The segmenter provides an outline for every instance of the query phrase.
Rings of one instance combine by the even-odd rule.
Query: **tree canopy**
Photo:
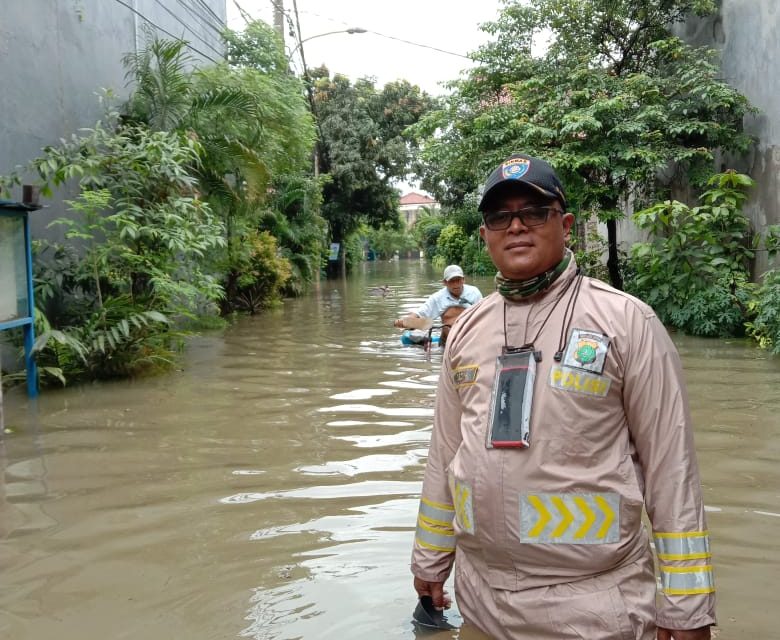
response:
[[[415,129],[424,150],[423,186],[437,195],[440,201],[456,206],[477,189],[481,181],[496,164],[514,151],[545,157],[555,166],[565,183],[575,211],[594,211],[608,224],[611,280],[619,287],[622,282],[617,263],[616,221],[631,204],[644,204],[677,183],[688,182],[701,187],[712,173],[715,150],[746,151],[752,140],[742,132],[742,118],[750,108],[747,99],[721,80],[714,51],[691,47],[672,34],[672,25],[691,13],[704,14],[715,9],[711,0],[650,0],[640,3],[623,0],[507,0],[498,20],[483,27],[494,38],[475,54],[478,63],[463,80],[452,83],[454,90],[443,108],[428,115]]]
[[[321,137],[318,162],[320,170],[328,176],[323,191],[323,215],[329,222],[332,240],[342,242],[363,223],[378,229],[386,224],[398,226],[398,194],[392,183],[409,175],[416,158],[413,141],[405,132],[408,126],[416,123],[434,104],[434,99],[406,81],[391,82],[378,91],[371,78],[361,79],[353,84],[347,77],[337,74],[331,76],[326,67],[309,71],[313,87],[313,106]]]

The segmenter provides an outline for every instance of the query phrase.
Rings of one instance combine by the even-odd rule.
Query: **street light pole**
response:
[[[367,33],[366,29],[358,27],[350,27],[349,29],[337,30],[314,35],[306,38],[300,38],[300,28],[298,34],[299,38],[297,43],[288,56],[288,63],[299,49],[300,50],[303,72],[303,77],[312,115],[319,133],[318,139],[315,143],[313,163],[314,177],[317,178],[319,174],[319,140],[323,138],[317,115],[316,110],[311,79],[309,75],[303,48],[303,44],[308,41],[313,39],[330,35],[342,33],[352,34]],[[295,8],[297,17],[297,5]]]
[[[313,161],[313,166],[315,181],[319,175],[319,167],[320,145],[323,140],[322,131],[317,113],[312,83],[305,57],[303,47],[304,43],[316,38],[342,33],[351,34],[367,33],[367,30],[359,27],[352,27],[345,29],[326,32],[305,38],[301,38],[300,21],[298,17],[297,2],[293,0],[293,5],[296,17],[298,36],[298,41],[287,58],[289,64],[296,52],[300,50],[303,75],[307,96],[310,104],[311,114],[314,119],[318,134],[314,142]],[[341,246],[340,251],[340,270],[344,276],[346,275],[345,262],[345,247]]]
[[[340,30],[336,30],[314,35],[300,40],[292,50],[288,56],[288,60],[291,60],[294,55],[302,46],[306,42],[318,38],[330,35],[342,33],[351,34],[367,33],[367,30],[359,27],[351,27],[351,28]]]

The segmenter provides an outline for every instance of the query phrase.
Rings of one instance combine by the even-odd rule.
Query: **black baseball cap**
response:
[[[512,154],[491,172],[485,184],[479,204],[478,209],[482,213],[492,194],[495,194],[502,185],[516,183],[526,185],[546,197],[552,199],[558,199],[566,211],[567,203],[563,187],[557,175],[551,165],[542,159],[522,154]]]

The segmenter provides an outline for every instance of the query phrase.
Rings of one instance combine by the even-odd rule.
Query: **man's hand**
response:
[[[444,582],[429,582],[416,577],[414,579],[414,586],[419,598],[426,595],[431,596],[434,606],[438,609],[448,609],[451,604],[451,600],[444,589]]]
[[[394,321],[393,326],[397,328],[404,328],[404,318],[399,318],[395,320]]]
[[[416,329],[427,330],[433,325],[434,319],[432,318],[421,317],[414,315],[409,315],[395,321],[396,323],[400,322],[400,325],[394,325],[409,329]]]
[[[710,640],[711,636],[710,625],[696,629],[690,630],[672,630],[659,627],[657,629],[657,640]]]

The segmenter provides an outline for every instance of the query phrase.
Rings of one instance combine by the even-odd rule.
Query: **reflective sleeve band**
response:
[[[709,538],[707,531],[701,532],[669,533],[658,532],[654,533],[654,540],[658,559],[664,561],[707,559],[711,558]]]
[[[660,571],[663,593],[667,595],[685,595],[713,593],[715,591],[713,574],[711,565],[688,567],[675,567],[661,566]]]
[[[421,514],[418,518],[415,540],[418,545],[424,548],[445,552],[454,552],[455,544],[454,528],[450,527],[433,526],[427,522]]]
[[[425,498],[421,498],[419,509],[419,515],[428,522],[447,527],[451,527],[454,517],[455,512],[454,505],[435,502]]]
[[[449,553],[454,551],[455,541],[453,522],[455,511],[453,505],[431,501],[423,497],[420,502],[415,541],[421,547],[437,551]]]

